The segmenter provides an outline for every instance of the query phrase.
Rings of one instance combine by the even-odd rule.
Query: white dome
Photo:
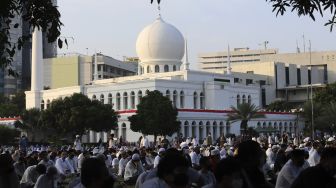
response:
[[[184,54],[185,43],[184,38],[180,31],[172,25],[165,22],[159,17],[155,22],[145,27],[139,35],[136,44],[136,51],[141,63],[152,64],[162,64],[167,63],[172,64],[181,63],[183,58]]]

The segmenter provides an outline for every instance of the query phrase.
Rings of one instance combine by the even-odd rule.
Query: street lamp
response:
[[[298,140],[298,143],[300,143],[299,127],[299,114],[303,112],[303,108],[295,108],[297,109],[292,109],[291,112],[296,114],[296,129],[295,133]]]

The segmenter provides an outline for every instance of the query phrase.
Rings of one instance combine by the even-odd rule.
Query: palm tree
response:
[[[264,118],[266,116],[258,111],[260,111],[260,108],[253,104],[247,103],[237,104],[237,108],[233,106],[231,106],[231,108],[233,112],[228,115],[228,121],[234,122],[239,121],[241,121],[240,126],[241,130],[241,134],[245,135],[243,134],[246,132],[248,125],[248,121],[252,119],[260,118]]]

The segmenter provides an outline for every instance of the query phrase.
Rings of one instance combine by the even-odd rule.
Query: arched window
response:
[[[131,96],[131,109],[135,109],[135,94],[132,90],[131,94],[130,98]]]
[[[184,129],[184,135],[182,136],[188,137],[189,135],[189,130],[188,132],[189,128],[189,122],[187,121],[185,121],[184,126],[185,124]]]
[[[237,102],[237,107],[240,103],[240,95],[237,95],[237,100],[236,98]]]
[[[261,127],[261,123],[259,121],[257,124],[257,128],[260,128]]]
[[[242,97],[242,103],[246,103],[246,96],[244,94]]]
[[[145,92],[145,93],[147,96],[149,92],[148,88]]]
[[[104,104],[104,95],[102,93],[100,96],[100,102]]]
[[[176,65],[173,65],[173,71],[176,71]]]
[[[196,91],[195,91],[193,95],[193,97],[194,109],[197,109],[198,107],[198,95]]]
[[[288,127],[287,126],[287,122],[285,122],[284,125],[284,132],[287,132]]]
[[[201,109],[205,109],[205,96],[203,92],[201,92],[200,95],[200,107]]]
[[[159,65],[155,65],[155,71],[156,73],[160,72],[160,70]]]
[[[170,66],[166,65],[164,67],[164,72],[169,72],[169,67]]]
[[[173,93],[173,106],[176,107],[177,107],[177,101],[178,95],[176,90],[174,90]]]
[[[184,93],[182,90],[180,93],[180,108],[184,108],[184,96],[185,98]]]
[[[127,92],[124,92],[123,95],[123,107],[124,109],[128,109],[128,96]]]
[[[48,109],[50,106],[50,100],[48,98],[46,105],[46,109]]]
[[[268,124],[268,128],[272,128],[272,123],[270,121]]]
[[[166,90],[166,96],[169,100],[170,98],[170,91],[168,90]]]
[[[42,110],[44,110],[45,106],[45,104],[44,100],[41,100],[41,105],[40,103],[41,109]]]
[[[251,97],[252,96],[248,95],[248,104],[251,104]]]
[[[116,109],[119,110],[120,110],[121,103],[120,100],[121,100],[120,97],[120,93],[117,93],[116,96]]]
[[[112,105],[113,101],[112,103],[113,100],[112,95],[110,92],[108,95],[108,104]]]
[[[263,122],[262,128],[265,129],[266,127],[266,122]]]
[[[150,67],[151,66],[147,66],[147,73],[150,73],[151,72]]]
[[[93,95],[92,98],[92,100],[96,100],[96,95]]]
[[[274,122],[273,127],[275,129],[277,129],[277,124],[278,123]]]
[[[142,98],[142,91],[140,91],[142,90],[138,91],[138,103],[140,103]]]

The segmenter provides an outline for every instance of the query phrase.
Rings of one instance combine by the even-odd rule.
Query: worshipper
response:
[[[241,142],[238,146],[238,148],[236,157],[242,168],[242,174],[245,186],[246,185],[250,185],[247,187],[265,188],[269,187],[273,187],[271,184],[266,181],[262,168],[265,162],[265,156],[264,152],[260,147],[260,146],[257,142],[250,140],[249,140]]]
[[[13,160],[11,156],[7,153],[2,153],[4,154],[0,154],[0,187],[3,188],[19,188],[20,186],[18,177],[15,172],[13,165]]]
[[[285,152],[285,151],[287,147],[288,146],[284,144],[280,144],[280,150],[279,148],[276,154],[275,159],[273,170],[276,174],[279,172],[286,163],[288,160],[288,158]]]
[[[308,162],[310,166],[315,166],[319,163],[320,159],[319,151],[318,150],[320,145],[319,142],[313,142],[311,149],[309,151],[309,155]]]
[[[58,172],[56,168],[57,167],[51,166],[47,168],[46,174],[41,175],[37,180],[35,185],[34,188],[56,188],[57,186]]]
[[[160,148],[158,152],[158,155],[155,157],[154,162],[154,166],[152,167],[156,168],[158,166],[160,159],[164,156],[165,152],[165,148]]]
[[[206,138],[206,144],[207,146],[211,146],[212,144],[212,137],[210,132]]]
[[[114,180],[113,177],[109,176],[109,173],[107,168],[106,167],[104,162],[99,159],[95,158],[87,158],[89,159],[85,159],[82,165],[82,168],[80,176],[81,184],[86,188],[113,188],[114,184]]]
[[[78,166],[77,168],[78,164],[78,158],[75,156],[74,151],[70,151],[70,152],[67,158],[66,159],[66,160],[71,166],[74,171],[74,173],[77,173],[78,171]]]
[[[124,180],[127,185],[135,185],[136,181],[138,177],[144,170],[142,165],[140,162],[140,158],[139,154],[135,153],[136,154],[133,154],[131,159],[127,164],[125,168]]]
[[[202,156],[201,156],[200,152],[200,148],[198,147],[192,147],[190,148],[192,152],[188,155],[190,155],[192,167],[196,169],[196,170],[200,169],[200,160]]]
[[[241,174],[241,169],[240,165],[237,160],[231,157],[227,157],[229,158],[222,159],[217,165],[214,174],[216,179],[216,183],[214,184],[210,184],[203,187],[204,188],[241,188],[245,185]],[[244,186],[246,187],[248,187],[249,186]]]
[[[18,161],[14,163],[14,166],[15,172],[17,175],[19,179],[21,179],[23,175],[26,168],[25,160],[23,156],[21,156]]]
[[[336,173],[336,148],[328,147],[322,150],[321,154],[320,163],[315,166],[307,168],[308,169],[303,170],[300,174],[294,181],[291,187],[294,188],[317,188],[315,187],[324,188],[332,188],[336,187],[336,181],[335,177]]]
[[[37,165],[29,166],[25,171],[20,182],[20,187],[23,188],[29,188],[34,186],[39,176],[46,173],[46,169],[45,165],[41,164],[39,164]]]
[[[140,148],[142,147],[146,148],[146,149],[150,147],[149,142],[149,141],[146,135],[144,135],[142,141],[141,139]]]
[[[22,135],[19,141],[19,148],[22,152],[26,152],[27,149],[29,144],[28,137],[27,139],[26,135]]]
[[[223,159],[227,157],[227,152],[225,146],[223,145],[222,149],[220,151],[220,159]]]
[[[76,151],[82,151],[82,146],[81,142],[80,135],[76,135],[75,141],[74,142],[74,146]]]
[[[115,148],[116,146],[116,138],[114,138],[114,134],[110,134],[108,144],[108,148]]]
[[[127,164],[128,160],[127,158],[128,156],[126,152],[125,151],[121,151],[120,155],[121,157],[120,161],[119,159],[118,175],[119,176],[123,177],[124,176],[125,168]]]
[[[188,163],[181,153],[176,150],[170,149],[171,152],[167,152],[165,156],[163,156],[158,165],[157,172],[157,177],[152,178],[144,182],[140,188],[164,188],[177,187],[181,188],[188,187],[189,185],[189,178],[187,173],[188,171]]]
[[[305,161],[304,159],[305,155],[303,150],[295,149],[291,152],[290,157],[291,155],[290,159],[283,167],[279,173],[277,179],[276,184],[276,188],[286,188],[291,187],[291,186],[294,181],[304,169],[308,167],[308,165],[305,165]]]
[[[56,160],[55,166],[60,174],[66,176],[70,174],[75,173],[75,172],[71,164],[69,164],[69,163],[66,159],[68,155],[66,151],[64,151],[61,153],[61,157]]]
[[[47,151],[43,151],[38,154],[39,158],[39,163],[37,164],[42,164],[46,166],[46,168],[51,167],[49,166],[54,166],[54,165],[53,161],[49,160]]]
[[[276,154],[278,150],[278,147],[275,145],[271,146],[266,150],[266,158],[267,156],[266,163],[271,167],[269,168],[274,169],[274,165],[276,158]]]
[[[12,154],[12,158],[14,162],[17,162],[19,159],[20,155],[20,151],[18,150],[14,150],[16,151]]]
[[[215,149],[211,150],[209,159],[210,163],[211,170],[214,171],[216,166],[220,160],[220,151],[218,149]]]
[[[202,178],[205,186],[210,184],[214,185],[216,184],[216,180],[214,175],[211,171],[211,166],[210,161],[208,157],[201,157],[199,162],[200,166],[201,169],[198,171]]]
[[[77,164],[78,168],[78,172],[82,171],[81,170],[82,164],[84,160],[90,157],[90,153],[89,152],[85,150],[86,151],[81,152],[78,157],[78,161]]]

